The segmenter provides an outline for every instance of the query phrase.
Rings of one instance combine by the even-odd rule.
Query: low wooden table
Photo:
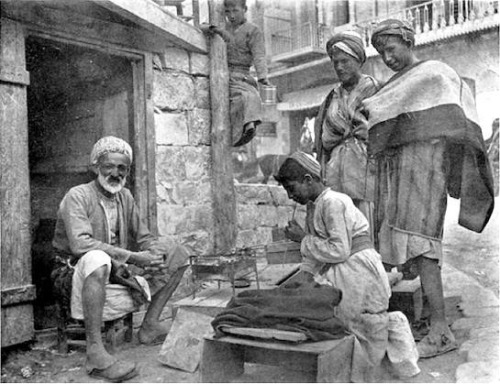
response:
[[[253,340],[228,336],[217,339],[206,337],[204,342],[200,367],[201,375],[201,382],[228,382],[244,373],[244,362],[284,367],[288,369],[305,371],[310,373],[313,380],[317,382],[349,382],[351,374],[351,361],[354,345],[354,336],[350,335],[341,339],[317,342],[291,343]]]

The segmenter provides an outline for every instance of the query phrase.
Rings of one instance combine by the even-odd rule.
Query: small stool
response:
[[[62,354],[68,354],[70,345],[86,347],[85,332],[84,321],[76,321],[70,324],[70,319],[56,302],[57,330],[57,334],[58,352]],[[111,353],[115,352],[120,340],[123,335],[123,340],[127,342],[132,341],[133,331],[133,313],[131,312],[123,317],[112,321],[107,321],[103,323],[103,337]]]
[[[419,276],[412,280],[402,280],[396,283],[392,288],[392,294],[389,303],[389,311],[402,311],[407,317],[411,324],[412,323],[421,319],[423,307],[423,301],[421,285]]]
[[[300,370],[308,372],[314,377],[316,382],[349,382],[351,373],[351,362],[354,345],[354,336],[350,335],[341,339],[316,342],[306,342],[298,344],[293,344],[280,342],[260,341],[229,336],[216,339],[212,337],[205,337],[204,341],[200,368],[201,374],[201,382],[227,382],[244,373],[244,362],[284,367],[293,370]]]

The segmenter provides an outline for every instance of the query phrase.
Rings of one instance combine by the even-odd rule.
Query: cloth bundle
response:
[[[216,338],[224,335],[222,328],[226,326],[253,328],[266,328],[303,333],[309,340],[316,341],[342,338],[348,333],[346,328],[339,319],[334,316],[335,307],[341,301],[342,293],[339,289],[327,286],[317,286],[309,288],[279,288],[268,290],[247,290],[232,298],[223,312],[219,313],[211,323],[216,333]]]

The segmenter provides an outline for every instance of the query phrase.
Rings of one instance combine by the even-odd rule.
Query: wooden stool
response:
[[[401,280],[392,287],[392,293],[389,304],[389,311],[399,311],[403,312],[411,323],[420,320],[421,316],[422,316],[423,302],[421,285],[419,276],[412,280]]]
[[[71,323],[68,317],[56,302],[57,330],[57,334],[58,352],[64,354],[68,354],[70,345],[86,347],[85,334],[85,327],[83,321],[78,321]],[[133,313],[129,313],[123,317],[112,321],[107,321],[103,323],[103,337],[108,346],[109,352],[114,353],[122,337],[127,342],[132,341],[133,331]]]
[[[351,373],[351,361],[354,345],[354,336],[350,335],[341,339],[316,342],[308,342],[297,344],[267,341],[258,341],[250,339],[238,338],[229,336],[216,339],[212,337],[205,337],[200,368],[201,374],[201,382],[227,382],[244,373],[244,362],[284,367],[293,370],[302,370],[311,373],[317,382],[349,382]]]

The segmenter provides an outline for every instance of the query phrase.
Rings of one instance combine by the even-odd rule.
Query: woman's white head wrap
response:
[[[131,163],[133,159],[133,154],[131,146],[127,142],[122,139],[112,136],[105,136],[98,140],[95,144],[91,152],[90,159],[90,165],[96,165],[100,157],[106,154],[111,153],[121,153],[127,156],[130,160]]]

